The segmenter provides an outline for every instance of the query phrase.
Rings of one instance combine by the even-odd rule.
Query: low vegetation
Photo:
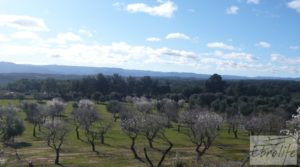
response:
[[[80,88],[75,92],[78,96],[65,99],[65,95],[71,93],[64,90],[73,91],[68,88],[55,92],[53,90],[61,87],[57,85],[42,93],[42,89],[34,92],[46,95],[41,98],[35,99],[32,92],[24,92],[20,88],[18,93],[24,93],[29,94],[20,99],[6,99],[0,100],[0,135],[1,139],[0,166],[26,166],[30,160],[37,166],[53,166],[57,165],[72,166],[147,166],[155,167],[166,166],[217,166],[221,164],[227,164],[227,166],[240,166],[248,163],[247,159],[249,151],[249,135],[278,135],[284,130],[292,130],[287,132],[292,133],[299,124],[298,115],[291,115],[298,112],[297,107],[298,96],[296,90],[293,94],[281,95],[245,95],[244,89],[239,89],[243,82],[227,84],[220,76],[216,74],[203,84],[203,92],[198,94],[196,90],[189,96],[179,93],[178,94],[161,92],[156,93],[149,87],[141,84],[157,83],[161,80],[156,81],[149,78],[141,78],[135,81],[142,82],[130,88],[134,88],[133,92],[119,92],[124,91],[122,83],[128,86],[129,82],[120,77],[115,76],[109,77],[112,85],[108,84],[110,91],[119,90],[113,95],[108,92],[101,92],[101,98],[94,98],[93,89],[87,90],[93,83],[101,78],[102,82],[108,78],[99,76],[92,78],[85,88]],[[141,96],[135,94],[139,86],[143,87]],[[49,82],[48,81],[33,81],[29,84]],[[74,81],[59,81],[53,80],[55,84]],[[85,79],[77,81],[86,84]],[[173,81],[173,85],[172,92],[177,81]],[[242,93],[243,95],[232,95],[232,91],[236,94]],[[261,88],[254,87],[258,93]],[[250,80],[246,85],[253,85]],[[15,86],[24,81],[18,81]],[[54,94],[59,95],[53,99]],[[231,90],[234,86],[238,86]]]

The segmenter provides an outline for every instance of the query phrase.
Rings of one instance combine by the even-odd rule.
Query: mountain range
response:
[[[74,76],[70,78],[77,78],[76,76],[94,75],[100,73],[105,75],[109,75],[118,74],[122,76],[131,76],[138,77],[147,76],[156,77],[175,78],[179,78],[202,79],[208,79],[211,74],[202,74],[179,72],[162,72],[156,71],[136,70],[132,70],[119,68],[101,67],[90,67],[76,66],[54,65],[39,65],[21,64],[17,64],[9,62],[0,62],[0,79],[4,76],[13,75],[17,75],[21,77],[23,73],[26,76],[37,76],[37,78],[42,77],[51,77],[52,75],[59,76],[63,78],[62,76]],[[290,78],[270,77],[266,77],[262,76],[254,77],[239,76],[229,75],[222,75],[223,78],[227,80],[244,80],[248,79],[267,80],[267,79],[274,80],[295,80],[300,81],[300,78]]]

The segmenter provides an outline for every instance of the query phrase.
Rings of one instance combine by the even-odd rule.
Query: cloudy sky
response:
[[[118,67],[130,69],[203,73],[209,74],[213,73],[252,76],[268,76],[299,77],[300,71],[300,0],[28,0],[24,1],[16,0],[0,0],[0,61],[12,62],[26,64],[50,64],[73,65],[103,67]]]

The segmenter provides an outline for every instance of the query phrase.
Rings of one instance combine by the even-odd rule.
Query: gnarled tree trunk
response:
[[[137,150],[136,152],[135,145],[136,137],[131,137],[131,141],[132,141],[131,145],[131,149],[134,155],[134,158],[140,160],[138,161],[144,162],[144,160],[141,160],[143,159],[139,156],[138,155]]]

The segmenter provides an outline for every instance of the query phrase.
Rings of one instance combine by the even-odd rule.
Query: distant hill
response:
[[[98,67],[88,67],[74,66],[52,65],[34,65],[22,64],[18,64],[7,62],[0,62],[0,73],[30,73],[35,74],[52,74],[75,75],[94,75],[100,73],[104,74],[105,75],[112,75],[116,73],[122,76],[131,76],[140,77],[144,76],[163,77],[172,77],[193,78],[206,79],[211,75],[202,74],[188,73],[166,72],[147,71],[141,70],[130,70],[118,68]]]
[[[74,78],[81,77],[87,75],[94,75],[100,73],[107,75],[111,75],[116,73],[122,76],[132,76],[136,77],[149,76],[154,77],[175,78],[208,79],[210,75],[206,74],[187,73],[181,72],[159,72],[155,71],[135,70],[131,70],[118,68],[98,67],[88,67],[74,66],[52,65],[36,65],[22,64],[18,64],[7,62],[0,62],[0,79],[3,80],[3,77],[8,77],[12,75],[16,78],[44,78],[51,77],[64,79],[67,78]],[[223,78],[227,80],[237,80],[254,79],[261,80],[265,79],[288,80],[296,80],[300,81],[300,78],[288,78],[266,77],[248,77],[242,76],[222,75]]]
[[[64,80],[68,79],[70,80],[75,79],[79,79],[83,77],[82,75],[70,75],[52,74],[46,74],[28,73],[0,73],[0,86],[2,85],[6,85],[6,84],[14,82],[18,80],[26,78],[27,79],[43,79],[52,78]]]

